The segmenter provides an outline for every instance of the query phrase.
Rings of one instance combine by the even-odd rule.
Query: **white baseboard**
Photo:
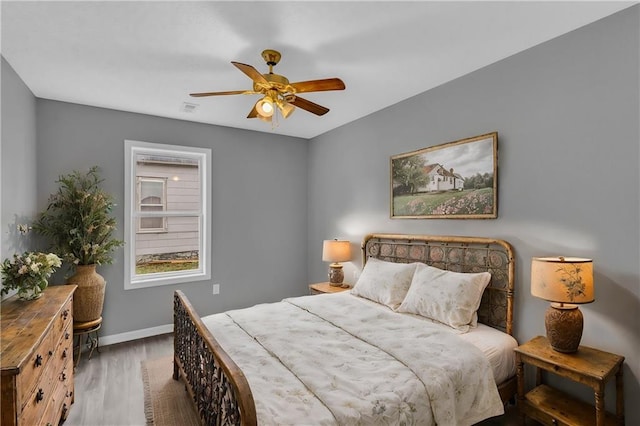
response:
[[[100,345],[105,346],[125,342],[144,338],[173,332],[173,323],[164,325],[122,333],[118,334],[100,337]]]

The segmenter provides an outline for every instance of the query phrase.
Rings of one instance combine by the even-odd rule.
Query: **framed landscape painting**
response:
[[[497,218],[497,132],[486,134],[397,155],[391,157],[391,218],[480,219],[490,219]]]

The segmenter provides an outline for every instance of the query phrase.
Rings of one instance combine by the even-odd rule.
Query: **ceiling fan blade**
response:
[[[237,62],[232,61],[231,63],[239,69],[255,82],[264,84],[268,86],[269,83],[261,73],[253,67],[253,66]]]
[[[258,116],[258,112],[255,106],[255,104],[252,109],[249,114],[248,114],[246,118],[257,118]]]
[[[330,110],[327,108],[307,100],[296,96],[294,99],[289,101],[289,103],[295,106],[305,110],[319,116],[326,114]]]
[[[345,84],[341,79],[337,78],[330,78],[328,79],[314,80],[299,82],[289,84],[295,89],[297,93],[312,92],[322,91],[341,90],[345,90]]]
[[[256,92],[243,90],[239,90],[237,91],[233,91],[213,92],[191,93],[190,96],[195,97],[217,96],[222,95],[227,95],[248,94],[253,94]]]

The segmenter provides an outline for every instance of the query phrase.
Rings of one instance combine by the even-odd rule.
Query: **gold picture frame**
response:
[[[390,159],[390,214],[392,218],[435,219],[497,219],[498,169],[498,132],[493,132],[393,156]]]

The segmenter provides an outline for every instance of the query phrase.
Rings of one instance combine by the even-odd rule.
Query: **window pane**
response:
[[[164,230],[164,223],[163,218],[157,217],[151,217],[147,218],[141,218],[140,221],[140,228],[143,229],[160,229]]]
[[[140,226],[139,224],[140,231],[166,231],[166,222],[164,217],[141,217],[140,220]],[[140,205],[140,212],[151,211],[164,211],[164,206],[153,203],[156,205]],[[150,201],[154,201],[153,199],[157,197],[146,197]]]
[[[199,252],[200,242],[199,221],[197,217],[175,216],[171,217],[155,217],[141,218],[141,222],[158,220],[161,227],[164,220],[167,225],[167,233],[137,233],[135,242],[136,250],[135,256],[136,268],[136,274],[146,274],[194,269],[199,269]]]
[[[141,180],[140,197],[143,203],[152,203],[161,204],[164,194],[164,182],[160,181]]]
[[[150,197],[146,197],[141,200],[141,210],[145,210],[145,207],[149,207],[149,205],[159,205],[161,211],[162,209],[162,200],[160,197],[148,196]]]

